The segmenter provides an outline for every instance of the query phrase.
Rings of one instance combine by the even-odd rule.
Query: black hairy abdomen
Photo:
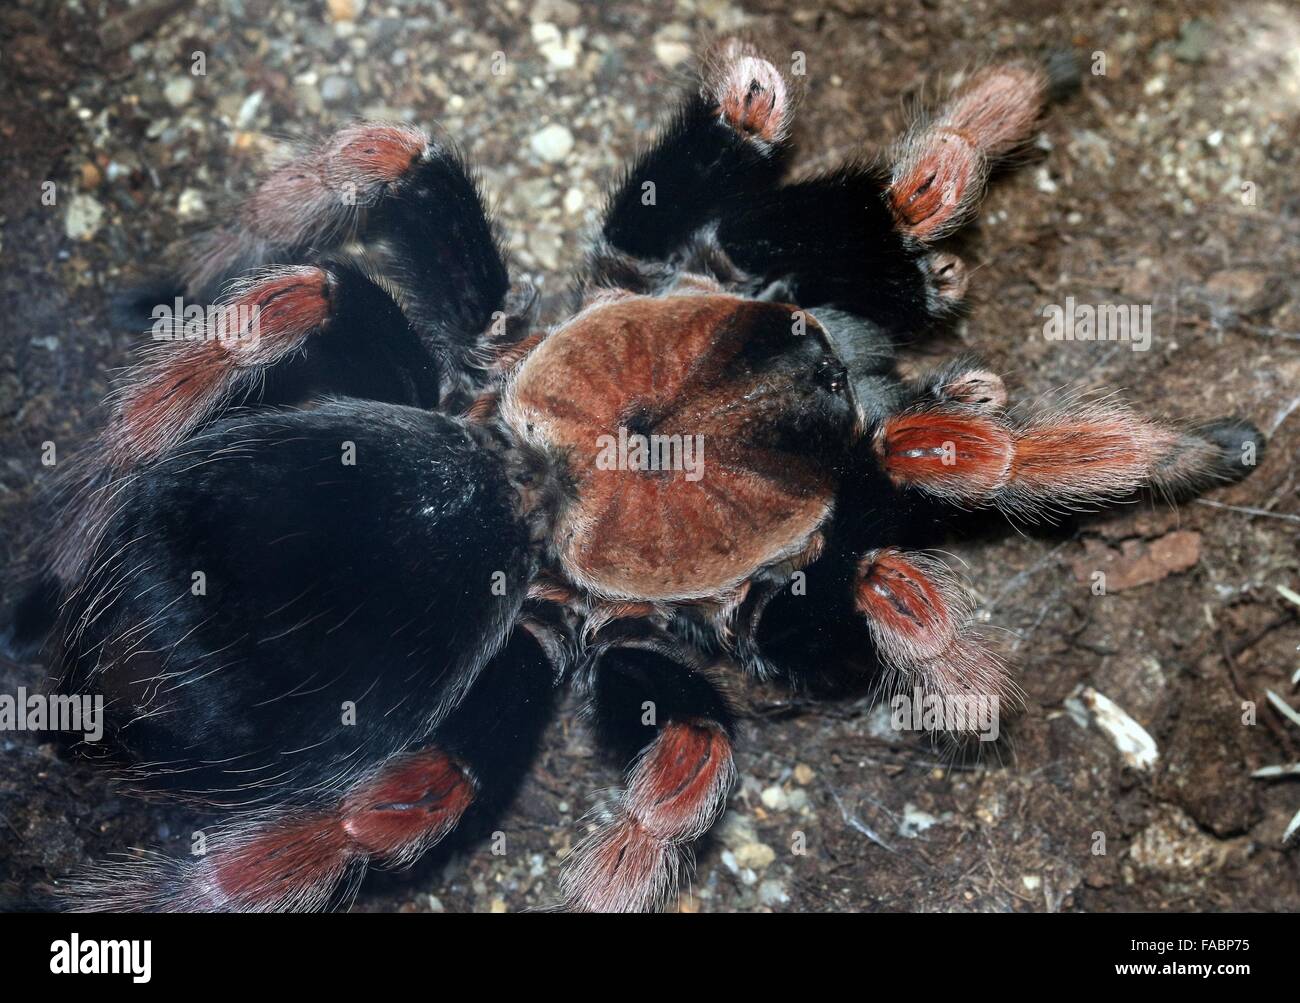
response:
[[[126,488],[86,580],[64,610],[61,690],[103,696],[113,752],[143,773],[215,801],[246,787],[234,800],[250,800],[265,788],[334,783],[427,734],[503,641],[520,609],[531,569],[527,535],[512,506],[512,492],[496,457],[475,442],[458,419],[394,405],[338,399],[311,411],[267,413],[223,420],[141,472]]]

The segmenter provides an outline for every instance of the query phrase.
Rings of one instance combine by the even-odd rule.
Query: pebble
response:
[[[729,810],[715,831],[717,836],[723,845],[736,852],[741,846],[758,841],[751,818],[733,810]]]
[[[559,264],[559,257],[562,246],[561,236],[553,231],[538,227],[530,231],[528,239],[528,249],[541,267],[547,270],[555,270]]]
[[[1213,300],[1227,302],[1244,314],[1250,315],[1263,312],[1285,297],[1285,288],[1277,283],[1266,271],[1248,269],[1228,269],[1215,273],[1205,284],[1205,290]]]
[[[761,904],[772,906],[789,902],[789,897],[783,883],[769,879],[760,883],[758,890],[758,897]]]
[[[581,9],[578,4],[567,0],[538,0],[533,6],[529,16],[534,23],[541,22],[552,22],[566,26],[574,26],[579,22],[581,15]]]
[[[177,205],[177,214],[182,219],[193,219],[206,215],[207,208],[201,192],[193,188],[186,188],[180,194]]]
[[[194,78],[188,74],[173,77],[164,87],[164,96],[168,103],[178,108],[188,104],[194,94]]]
[[[577,33],[570,31],[566,37],[555,24],[547,22],[539,22],[532,25],[531,33],[535,44],[551,66],[557,69],[571,69],[576,65],[580,49]]]
[[[786,792],[778,785],[773,785],[763,790],[760,796],[763,805],[771,811],[785,811],[788,806],[788,798]]]
[[[65,235],[70,239],[88,239],[99,230],[104,216],[104,208],[100,202],[91,195],[79,193],[72,196],[68,204],[65,220]]]
[[[350,79],[336,74],[332,74],[326,77],[323,81],[320,88],[320,95],[325,103],[335,103],[346,98],[351,90],[352,85]]]
[[[899,835],[906,838],[916,838],[930,828],[939,821],[937,817],[922,810],[908,801],[904,806],[903,814],[898,826]]]
[[[678,24],[668,24],[653,35],[652,47],[656,57],[665,67],[675,67],[689,60],[694,52],[690,40],[690,32],[685,26]]]
[[[760,842],[751,842],[743,845],[736,849],[734,855],[736,863],[742,868],[747,868],[757,871],[765,870],[775,861],[776,855],[772,847]]]
[[[260,108],[264,95],[264,91],[258,90],[249,95],[241,104],[236,117],[236,127],[240,129],[246,129],[253,123]]]
[[[303,107],[309,114],[318,115],[322,112],[324,105],[320,91],[316,86],[300,82],[295,88],[295,95]]]
[[[566,214],[573,215],[581,211],[585,202],[585,197],[583,193],[579,188],[574,187],[567,190],[563,200],[563,208]]]
[[[365,0],[328,0],[327,9],[330,20],[336,23],[355,21],[358,16],[365,8]]]
[[[566,159],[574,147],[574,137],[567,127],[557,123],[546,126],[532,136],[530,142],[531,149],[543,160],[549,163],[559,163]]]

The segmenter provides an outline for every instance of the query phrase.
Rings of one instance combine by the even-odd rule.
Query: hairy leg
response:
[[[731,718],[725,701],[696,656],[685,653],[678,642],[665,641],[661,646],[604,648],[596,664],[592,686],[592,710],[600,739],[621,758],[630,760],[624,789],[594,813],[598,828],[575,847],[561,881],[569,908],[583,911],[643,911],[668,904],[690,865],[690,845],[706,832],[722,812],[736,772],[732,761]]]
[[[924,381],[912,404],[879,424],[870,438],[875,460],[898,489],[917,492],[961,508],[996,507],[1014,518],[1035,519],[1124,501],[1146,488],[1175,501],[1248,475],[1265,445],[1259,431],[1245,421],[1230,418],[1197,424],[1177,424],[1143,417],[1113,398],[1068,397],[1004,410],[1006,395],[1000,379],[980,365],[967,363],[944,368]]]
[[[528,333],[536,295],[527,286],[512,290],[500,244],[481,195],[459,152],[412,126],[363,122],[344,127],[319,145],[306,149],[265,178],[237,211],[234,223],[203,235],[190,244],[177,291],[200,303],[214,302],[231,280],[271,264],[312,265],[328,254],[359,253],[384,285],[397,289],[401,307],[438,361],[445,377],[453,373],[473,384],[482,382],[480,350],[492,338],[509,344]]]
[[[539,731],[550,709],[554,667],[527,631],[517,631],[505,649],[487,665],[471,694],[424,745],[381,761],[351,785],[298,805],[272,808],[232,819],[204,831],[203,854],[171,859],[154,853],[131,861],[97,865],[69,882],[63,904],[76,911],[307,911],[348,904],[368,866],[403,867],[412,863],[455,828],[471,808],[506,796],[533,752]]]
[[[152,460],[234,408],[304,406],[320,395],[346,396],[431,408],[439,402],[438,366],[391,297],[362,272],[342,262],[322,265],[273,267],[240,283],[196,324],[198,330],[162,329],[144,357],[120,383],[112,398],[112,416],[100,448],[107,463],[118,471]]]
[[[825,303],[859,315],[893,335],[908,334],[953,312],[966,292],[965,268],[955,255],[933,250],[930,245],[972,218],[992,166],[1031,137],[1046,96],[1046,76],[1037,69],[1013,64],[986,69],[963,86],[932,120],[921,122],[895,147],[890,163],[857,161],[812,178],[762,192],[725,214],[717,230],[717,243],[737,267],[775,295],[814,309]]]
[[[891,688],[909,682],[947,701],[957,697],[984,700],[996,708],[1019,703],[1019,693],[1007,670],[975,630],[971,602],[960,585],[940,561],[924,553],[908,553],[895,548],[884,548],[864,554],[857,564],[854,588],[854,608],[865,620],[882,663],[896,674]]]
[[[592,285],[648,292],[672,280],[671,260],[706,253],[704,233],[727,207],[739,206],[776,183],[782,171],[794,100],[790,84],[776,67],[750,45],[733,39],[718,43],[703,56],[698,88],[689,93],[650,147],[637,158],[611,194],[599,240],[589,255],[588,269]]]
[[[342,396],[427,408],[436,406],[445,388],[439,363],[391,297],[364,273],[341,261],[318,266],[275,266],[233,288],[223,300],[194,319],[178,318],[162,325],[138,362],[119,380],[109,401],[109,419],[95,444],[80,457],[59,489],[62,524],[48,543],[50,573],[43,589],[58,592],[77,581],[122,488],[123,479],[178,447],[226,415],[286,407],[310,407],[323,397]]]

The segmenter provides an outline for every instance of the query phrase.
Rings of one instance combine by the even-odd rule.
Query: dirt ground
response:
[[[1064,386],[1115,386],[1143,410],[1184,417],[1242,414],[1272,435],[1268,450],[1250,479],[1177,510],[1146,505],[1066,531],[1018,533],[946,546],[963,563],[997,646],[1019,666],[1028,707],[995,753],[960,765],[856,698],[817,702],[779,689],[752,689],[729,815],[705,846],[681,911],[927,910],[931,911],[1286,910],[1300,906],[1300,849],[1283,850],[1280,835],[1300,803],[1300,783],[1251,780],[1258,766],[1300,760],[1300,733],[1264,702],[1270,688],[1293,702],[1300,623],[1275,586],[1300,587],[1296,452],[1300,437],[1300,9],[1284,3],[1246,2],[787,2],[574,3],[563,0],[180,1],[171,5],[17,0],[0,9],[0,534],[5,602],[16,595],[25,550],[42,521],[43,443],[70,454],[95,425],[111,368],[123,364],[140,335],[111,327],[105,305],[140,264],[160,261],[169,243],[240,194],[277,141],[364,115],[441,124],[472,156],[509,235],[514,267],[557,298],[608,180],[663,114],[699,39],[744,29],[779,60],[804,53],[806,96],[796,135],[810,169],[886,142],[906,123],[905,108],[974,63],[1055,49],[1075,50],[1083,70],[1082,90],[1052,112],[1036,157],[997,184],[961,250],[973,268],[970,314],[953,332],[915,347],[918,357],[976,349],[1025,396]],[[463,839],[406,873],[371,875],[356,902],[361,910],[516,911],[555,905],[560,861],[578,833],[592,792],[618,782],[569,702],[563,704],[517,801],[497,822],[508,852],[494,856],[486,839]],[[139,845],[185,853],[193,817],[119,796],[100,774],[17,732],[0,735],[0,900],[18,907],[79,864]],[[1151,304],[1153,341],[1145,353],[1123,343],[1048,341],[1042,310],[1065,302]],[[1155,740],[1155,760],[1130,766],[1103,726],[1094,692],[1113,702]],[[0,692],[41,685],[41,666],[0,663]],[[1092,594],[1096,570],[1108,574],[1107,595]],[[506,73],[491,73],[493,53],[505,54]]]

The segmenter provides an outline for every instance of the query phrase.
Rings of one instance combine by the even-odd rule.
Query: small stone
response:
[[[781,882],[769,879],[759,883],[758,896],[760,902],[765,905],[771,906],[790,902],[784,885]]]
[[[802,763],[796,765],[793,772],[794,778],[799,785],[806,786],[812,782],[816,775],[814,770],[807,765]]]
[[[764,806],[773,811],[784,811],[788,806],[788,799],[784,790],[779,785],[773,785],[763,790],[760,797]]]
[[[653,35],[652,47],[656,57],[660,63],[669,68],[678,66],[691,58],[693,50],[689,40],[690,36],[689,30],[682,25],[669,23]]]
[[[573,149],[574,137],[566,127],[557,123],[546,126],[534,134],[530,141],[531,148],[541,159],[549,163],[563,162]]]
[[[1179,39],[1173,50],[1173,56],[1181,62],[1198,63],[1203,61],[1214,40],[1215,28],[1210,21],[1195,17],[1182,26]]]
[[[1221,869],[1227,861],[1232,844],[1214,838],[1202,832],[1188,815],[1173,806],[1164,806],[1157,811],[1156,820],[1135,835],[1128,849],[1129,858],[1141,869],[1168,876],[1207,875]]]
[[[323,110],[324,104],[320,91],[316,86],[303,83],[299,83],[295,88],[295,93],[299,102],[305,111],[313,115],[317,115]]]
[[[263,99],[264,91],[258,90],[251,94],[242,102],[236,117],[236,129],[247,129],[255,119]]]
[[[559,264],[559,256],[562,246],[559,235],[551,231],[535,227],[530,233],[528,239],[528,249],[541,267],[548,270],[555,270]]]
[[[164,96],[168,103],[177,108],[184,106],[191,100],[194,90],[194,78],[187,74],[172,78],[164,87]]]
[[[758,842],[752,842],[739,847],[735,852],[735,859],[738,866],[756,871],[763,871],[774,862],[776,855],[774,850],[768,845]]]
[[[904,806],[903,816],[898,825],[898,834],[905,838],[917,838],[940,820],[935,816],[922,810],[908,801]]]
[[[571,31],[566,38],[556,25],[548,22],[540,22],[532,24],[531,35],[540,52],[551,66],[557,69],[572,69],[576,64],[580,50],[580,46],[575,33]]]
[[[335,74],[325,77],[321,85],[320,94],[325,103],[335,103],[344,99],[349,95],[352,87],[352,82],[348,78]]]
[[[491,901],[490,908],[490,912],[494,914],[503,914],[507,912],[507,906],[504,900],[496,898]]]
[[[577,25],[581,17],[581,8],[575,3],[570,0],[538,0],[534,4],[529,16],[532,22],[550,22],[571,27]]]
[[[519,211],[535,210],[551,206],[555,201],[556,191],[552,178],[546,177],[538,177],[518,182],[514,184],[508,197],[508,202]]]
[[[88,191],[98,188],[103,179],[103,175],[99,168],[95,163],[87,161],[81,165],[79,172],[79,178],[81,187]]]
[[[78,193],[72,196],[69,202],[65,219],[65,235],[71,239],[87,239],[94,235],[100,227],[104,216],[104,206],[91,195]]]
[[[1172,574],[1190,570],[1199,562],[1201,535],[1193,531],[1177,530],[1149,542],[1142,540],[1123,540],[1117,550],[1094,538],[1084,539],[1084,554],[1072,562],[1076,579],[1082,583],[1104,582],[1105,593],[1119,592],[1162,580]],[[1104,574],[1104,579],[1093,578],[1098,571]]]
[[[722,844],[732,851],[737,851],[744,845],[756,842],[756,834],[751,820],[746,816],[734,811],[728,811],[715,831]]]
[[[202,195],[197,189],[188,188],[182,191],[177,204],[177,214],[182,219],[192,219],[206,214],[206,205]]]
[[[335,23],[355,21],[359,14],[364,10],[366,0],[328,0],[327,7],[329,19]]]
[[[583,193],[580,189],[573,187],[566,192],[563,201],[563,208],[566,214],[572,215],[578,213],[582,208],[585,202],[585,197]]]

